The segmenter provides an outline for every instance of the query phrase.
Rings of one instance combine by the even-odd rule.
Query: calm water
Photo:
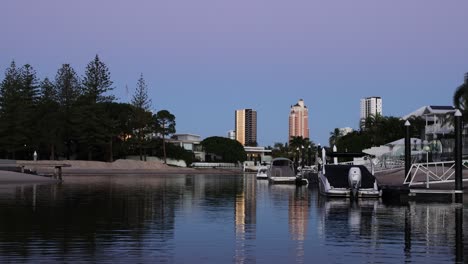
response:
[[[387,205],[377,200],[369,200],[352,203],[346,200],[327,200],[317,195],[317,190],[313,188],[278,185],[273,186],[264,181],[256,181],[253,175],[241,176],[165,176],[133,176],[65,177],[65,184],[59,185],[0,187],[0,263],[17,262],[23,263],[84,262],[115,263],[146,263],[151,262],[174,263],[399,263],[407,262],[424,263],[463,263],[463,257],[468,258],[468,245],[463,247],[463,235],[468,233],[462,226],[468,226],[466,216],[468,208],[449,204],[431,204]]]

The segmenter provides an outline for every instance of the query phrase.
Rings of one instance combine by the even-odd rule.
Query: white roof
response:
[[[404,140],[406,139],[404,138],[388,143],[384,145],[386,146],[390,146],[403,145],[405,144]],[[417,138],[410,138],[410,140],[411,144],[415,144],[416,141],[416,144],[421,144],[421,139]]]
[[[446,114],[450,113],[455,112],[455,108],[451,106],[424,106],[416,110],[411,113],[404,116],[400,119],[406,120],[412,117],[421,117],[425,115],[433,115]]]

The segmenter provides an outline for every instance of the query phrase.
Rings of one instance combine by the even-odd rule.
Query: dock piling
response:
[[[404,125],[405,127],[405,173],[404,177],[406,178],[410,171],[411,165],[411,151],[410,132],[410,122],[407,120]]]
[[[462,119],[461,121],[462,115],[458,108],[454,115],[455,119],[455,152],[454,150],[455,157],[455,189],[457,192],[455,195],[455,199],[457,203],[463,203],[463,183],[462,160]]]

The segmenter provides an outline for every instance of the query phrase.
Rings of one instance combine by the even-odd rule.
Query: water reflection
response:
[[[238,263],[253,263],[255,259],[251,257],[255,255],[252,251],[248,252],[249,248],[246,244],[246,240],[254,240],[256,237],[256,212],[257,214],[256,201],[257,194],[256,189],[256,182],[255,178],[249,177],[246,175],[243,179],[243,184],[239,194],[236,195],[235,212],[235,231],[236,239],[235,262]]]
[[[348,263],[350,259],[356,262],[423,262],[431,263],[454,262],[462,263],[466,258],[466,250],[464,246],[464,207],[459,205],[410,203],[406,205],[387,205],[378,200],[360,200],[352,202],[346,199],[323,199],[314,188],[289,185],[271,185],[264,181],[257,181],[253,175],[238,176],[214,175],[178,176],[172,175],[165,177],[138,176],[98,177],[80,177],[70,178],[62,185],[41,185],[0,188],[0,262],[69,262],[77,260],[95,262],[129,261],[133,262],[206,263],[301,263],[319,261],[325,262]]]
[[[452,254],[452,248],[456,251],[453,260],[463,263],[463,208],[457,205],[446,204],[416,203],[411,203],[406,206],[387,206],[376,200],[360,200],[354,203],[347,200],[328,199],[319,197],[317,211],[320,216],[319,233],[332,248],[338,248],[342,254],[336,258],[345,261],[346,257],[364,254],[371,256],[393,256],[404,256],[406,261],[418,261],[430,259],[430,262],[440,263]]]

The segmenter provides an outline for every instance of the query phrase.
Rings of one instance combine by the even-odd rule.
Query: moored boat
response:
[[[279,183],[288,184],[308,184],[307,180],[301,177],[297,177],[293,166],[293,162],[286,158],[277,158],[273,159],[270,167],[267,172],[268,174],[268,179],[270,183],[279,184]]]
[[[256,176],[257,179],[266,179],[264,180],[268,179],[268,173],[267,175],[268,167],[266,166],[261,166],[258,170]]]
[[[357,165],[323,164],[318,174],[319,186],[319,190],[322,195],[333,197],[340,197],[363,198],[367,197],[372,198],[377,198],[381,197],[381,190],[379,190],[378,182],[373,174],[363,165]],[[362,157],[367,154],[361,153],[333,153],[328,156],[337,157]],[[326,161],[325,154],[323,160]]]

